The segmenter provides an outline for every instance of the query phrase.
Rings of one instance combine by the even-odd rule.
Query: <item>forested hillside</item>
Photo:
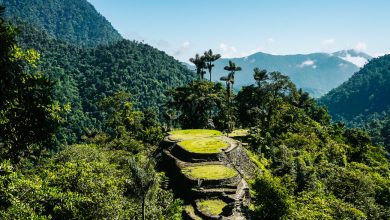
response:
[[[84,46],[92,47],[103,44],[113,43],[122,39],[120,35],[103,16],[98,13],[92,5],[85,0],[52,0],[48,1],[44,0],[2,0],[3,3],[7,8],[6,16],[19,19],[33,24],[42,28],[48,33],[53,36],[64,41]]]
[[[333,90],[319,100],[320,103],[326,105],[328,108],[330,113],[335,121],[342,121],[351,126],[362,127],[369,131],[373,137],[375,143],[388,146],[389,147],[390,136],[389,132],[390,122],[389,118],[390,110],[390,55],[386,55],[382,57],[374,59],[370,62],[362,69],[351,77],[348,81],[344,83],[339,87]]]
[[[86,131],[97,130],[101,129],[104,117],[99,110],[98,102],[102,99],[121,91],[130,93],[137,109],[153,108],[157,111],[164,101],[165,97],[164,91],[189,81],[193,78],[194,74],[173,58],[160,51],[148,45],[128,40],[122,40],[109,46],[100,46],[96,48],[85,48],[67,43],[52,37],[38,27],[27,23],[19,22],[18,24],[21,34],[18,39],[23,48],[33,48],[41,54],[41,59],[38,66],[41,70],[46,72],[55,83],[55,98],[62,103],[70,103],[73,111],[68,115],[67,125],[63,128],[64,132],[61,136],[61,140],[70,143],[76,143]]]

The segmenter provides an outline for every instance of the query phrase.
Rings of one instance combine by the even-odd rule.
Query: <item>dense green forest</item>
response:
[[[67,42],[83,46],[94,47],[103,44],[113,43],[122,39],[120,35],[103,16],[99,14],[91,4],[86,1],[72,0],[65,1],[59,0],[43,1],[45,0],[3,0],[2,2],[7,8],[6,16],[24,20],[42,28],[44,30],[50,35]]]
[[[379,146],[373,146],[367,133],[357,129],[350,129],[341,124],[331,124],[331,118],[325,108],[318,106],[315,100],[302,90],[298,90],[290,80],[279,72],[269,72],[256,68],[253,73],[255,83],[240,90],[237,94],[233,94],[234,74],[242,69],[231,62],[224,68],[229,75],[220,79],[226,82],[226,87],[203,80],[194,81],[186,86],[177,88],[171,92],[172,98],[169,104],[180,115],[175,119],[182,127],[195,128],[214,127],[221,130],[230,131],[237,127],[250,128],[247,140],[249,144],[248,153],[259,169],[258,177],[251,181],[253,201],[252,217],[257,219],[389,219],[390,174],[389,159],[384,148]],[[192,59],[196,65],[200,80],[207,71],[202,61],[202,57],[197,56]]]
[[[297,88],[288,77],[279,72],[270,72],[254,67],[252,84],[244,87],[236,93],[236,76],[243,68],[231,61],[224,63],[224,74],[216,84],[211,79],[216,74],[214,64],[221,57],[210,50],[189,60],[197,66],[194,73],[165,53],[139,42],[124,40],[88,49],[66,38],[60,39],[38,25],[18,20],[4,20],[4,7],[0,8],[0,219],[182,219],[182,200],[177,198],[178,189],[170,184],[170,179],[160,169],[162,148],[160,144],[169,129],[204,128],[220,130],[227,134],[239,128],[248,130],[248,135],[240,139],[248,144],[244,149],[257,169],[254,179],[248,179],[252,201],[249,212],[252,219],[390,219],[390,166],[388,152],[380,145],[373,145],[370,136],[362,130],[349,128],[340,123],[332,123],[330,114],[307,93]],[[388,110],[382,107],[388,93],[388,55],[370,62],[370,63],[351,79],[358,78],[358,84],[371,91],[368,100],[375,100],[381,103],[363,105],[368,115]],[[352,98],[357,90],[352,86],[343,92]],[[363,113],[351,110],[349,120]],[[348,99],[341,94],[327,100]],[[383,124],[383,131],[389,135],[390,128]],[[389,122],[378,117],[379,124]],[[358,93],[363,104],[365,95]],[[335,115],[334,108],[329,107],[331,114]]]
[[[193,73],[171,57],[145,44],[127,40],[122,40],[109,46],[104,46],[88,49],[67,43],[49,36],[46,32],[35,26],[19,21],[17,25],[21,33],[18,37],[18,41],[23,49],[32,48],[42,55],[37,68],[45,71],[55,84],[53,89],[56,100],[63,104],[69,103],[72,107],[72,113],[67,116],[66,124],[61,127],[62,132],[58,133],[56,142],[67,143],[77,143],[83,134],[101,129],[104,116],[99,110],[97,103],[101,99],[121,91],[131,93],[136,109],[142,109],[153,108],[157,111],[164,101],[165,97],[164,91],[175,86],[183,84],[193,78]]]
[[[358,72],[353,75],[349,80],[330,92],[318,101],[327,106],[331,115],[335,121],[341,121],[345,123],[349,126],[363,128],[370,133],[375,144],[384,145],[390,150],[390,135],[389,131],[390,123],[390,75],[390,56],[386,55],[379,58],[374,59]]]

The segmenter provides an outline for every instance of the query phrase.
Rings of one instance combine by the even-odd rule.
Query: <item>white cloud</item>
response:
[[[311,60],[307,60],[298,65],[298,67],[302,68],[307,67],[313,67],[311,68],[315,69],[318,67],[315,65],[315,61]]]
[[[358,67],[363,67],[367,62],[368,64],[368,60],[364,58],[359,56],[353,57],[349,54],[347,54],[346,57],[339,57],[342,59],[351,63],[352,63]]]
[[[190,45],[191,45],[189,41],[184,41],[186,42],[183,42],[179,49],[174,52],[173,54],[176,56],[178,56],[184,53],[189,49]]]
[[[224,43],[220,43],[219,47],[218,48],[219,53],[221,53],[221,56],[225,58],[231,58],[240,56],[243,54],[238,53],[238,51],[235,46],[230,46]]]
[[[367,49],[367,44],[362,42],[361,42],[357,43],[357,44],[354,49],[360,52],[362,51],[366,51]]]

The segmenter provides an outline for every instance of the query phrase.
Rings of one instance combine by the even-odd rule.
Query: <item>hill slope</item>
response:
[[[319,102],[327,106],[334,120],[338,121],[342,121],[346,123],[350,126],[364,128],[372,137],[375,144],[383,145],[390,151],[390,55],[386,55],[382,57],[374,59],[358,72],[353,75],[349,80],[320,99]]]
[[[358,72],[352,76],[349,80],[330,92],[319,101],[326,105],[333,116],[337,118],[343,118],[347,120],[350,120],[359,115],[367,115],[384,111],[390,107],[390,54],[382,57],[374,59]]]
[[[178,61],[164,53],[148,45],[128,40],[123,40],[107,46],[100,46],[96,48],[85,48],[64,42],[55,38],[36,26],[24,23],[17,24],[21,30],[21,35],[18,40],[23,48],[34,48],[42,55],[39,67],[43,72],[48,74],[56,83],[55,90],[56,99],[63,103],[71,103],[72,111],[67,119],[68,125],[64,128],[66,133],[62,135],[66,142],[72,143],[76,142],[86,130],[98,130],[102,128],[105,115],[100,114],[98,102],[102,99],[122,91],[130,93],[137,109],[155,108],[157,110],[164,103],[166,90],[183,84],[191,80],[194,74]]]
[[[92,5],[85,0],[52,0],[48,1],[44,0],[2,0],[3,4],[7,7],[7,13],[8,17],[16,17],[30,23],[32,23],[41,27],[50,34],[57,38],[67,42],[89,47],[98,45],[111,43],[123,39],[120,35],[102,15],[98,13]]]
[[[236,58],[232,59],[237,65],[242,67],[243,71],[237,73],[235,78],[237,87],[236,88],[253,83],[253,69],[257,67],[271,71],[278,71],[288,75],[295,84],[299,87],[310,93],[314,97],[320,97],[347,80],[353,73],[359,70],[357,66],[341,58],[337,55],[322,53],[318,53],[303,55],[285,55],[281,56],[262,53],[257,53],[244,58]],[[215,74],[213,79],[217,81],[222,76],[227,73],[223,69],[230,59],[222,59],[216,62]]]

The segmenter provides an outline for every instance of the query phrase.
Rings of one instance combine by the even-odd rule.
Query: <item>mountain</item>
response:
[[[326,95],[320,99],[320,102],[326,105],[333,116],[337,118],[343,118],[347,120],[350,120],[359,115],[368,115],[387,110],[390,106],[390,54],[382,57],[373,59],[358,72],[353,75],[350,79],[337,88],[332,90]]]
[[[359,70],[359,67],[349,61],[343,59],[344,55],[349,54],[349,57],[354,57],[356,54],[351,54],[347,51],[341,51],[334,54],[321,53],[290,55],[273,55],[260,52],[243,58],[221,59],[217,61],[214,73],[213,80],[218,81],[220,77],[227,74],[223,69],[230,60],[234,61],[237,65],[242,67],[243,70],[237,73],[235,79],[236,80],[235,84],[236,88],[246,85],[252,84],[254,82],[253,75],[253,69],[257,67],[271,71],[278,71],[288,75],[295,84],[299,87],[310,93],[314,97],[320,97],[347,80],[353,73]],[[364,57],[370,58],[367,54]]]
[[[19,45],[25,49],[31,48],[37,50],[41,55],[38,68],[50,77],[55,84],[54,89],[55,98],[62,104],[71,104],[72,108],[70,113],[66,117],[66,122],[57,134],[57,145],[71,144],[79,142],[81,137],[87,132],[104,129],[104,121],[106,116],[100,112],[99,101],[120,92],[125,92],[131,94],[135,109],[145,110],[152,107],[157,115],[160,107],[166,99],[165,91],[190,81],[195,74],[172,57],[146,44],[128,40],[122,40],[106,45],[102,45],[95,47],[84,47],[79,44],[74,44],[54,36],[35,23],[28,23],[16,19],[13,23],[18,26],[20,33],[18,40]]]
[[[330,113],[335,121],[342,121],[353,127],[360,127],[366,129],[371,135],[376,143],[386,145],[390,151],[390,55],[386,55],[379,58],[373,59],[358,72],[353,75],[350,79],[337,88],[331,91],[319,100],[320,103],[327,106]]]
[[[351,49],[353,50],[344,50],[333,53],[333,55],[340,57],[342,59],[352,63],[361,68],[373,58],[369,55],[360,51],[355,50]]]
[[[115,30],[107,19],[97,12],[91,4],[85,0],[8,0],[1,0],[7,9],[6,15],[9,17],[20,19],[27,22],[32,23],[43,28],[46,32],[55,37],[64,41],[82,46],[93,47],[102,44],[108,44],[122,39],[121,35]]]

